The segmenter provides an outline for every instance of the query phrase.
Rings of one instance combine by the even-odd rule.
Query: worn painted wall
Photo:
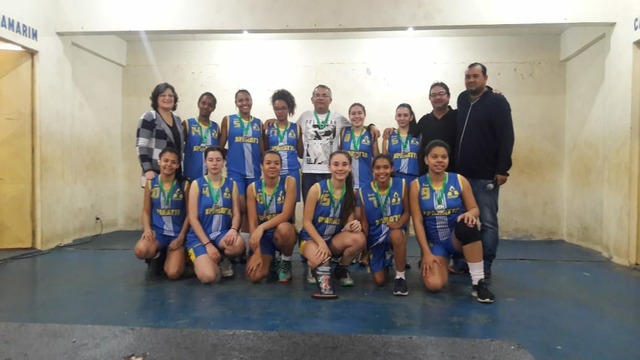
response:
[[[323,83],[332,87],[334,98],[331,108],[344,114],[352,102],[362,102],[367,108],[367,119],[381,129],[394,126],[394,110],[399,103],[409,102],[419,117],[432,109],[427,99],[429,84],[440,79],[451,86],[453,108],[459,92],[463,90],[464,69],[472,61],[483,61],[489,68],[489,84],[503,91],[511,102],[517,138],[512,176],[503,193],[501,219],[505,236],[523,238],[561,238],[561,189],[553,182],[562,171],[562,159],[552,155],[563,148],[564,70],[558,59],[558,36],[437,37],[423,36],[403,36],[395,37],[356,39],[168,41],[129,44],[128,66],[125,71],[125,124],[130,130],[125,144],[133,144],[136,121],[149,106],[148,97],[155,84],[166,80],[176,86],[181,101],[177,112],[184,118],[195,115],[197,97],[204,91],[211,91],[218,97],[218,107],[213,117],[219,121],[224,115],[234,112],[233,95],[238,88],[246,88],[252,93],[254,101],[253,114],[264,119],[273,116],[268,99],[273,90],[283,87],[292,91],[298,102],[298,112],[311,108],[310,95],[315,84]],[[135,161],[128,161],[130,183],[135,185],[140,168]],[[137,198],[132,190],[128,218],[137,221],[138,212],[134,211]],[[129,151],[133,158],[134,151],[131,147]]]

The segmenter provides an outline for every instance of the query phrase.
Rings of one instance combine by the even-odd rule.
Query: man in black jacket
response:
[[[458,112],[457,117],[458,123],[456,155],[456,170],[469,180],[480,211],[481,237],[483,244],[485,275],[488,279],[491,275],[491,266],[496,255],[499,239],[498,214],[498,201],[500,187],[507,182],[512,162],[511,157],[514,144],[514,133],[510,106],[504,95],[494,93],[492,88],[486,85],[488,77],[486,67],[479,63],[471,63],[465,72],[465,91],[458,96],[457,104]]]

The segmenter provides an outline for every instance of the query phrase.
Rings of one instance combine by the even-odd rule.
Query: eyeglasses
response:
[[[273,109],[275,112],[282,111],[288,111],[288,107],[274,107]]]
[[[430,93],[430,97],[433,98],[440,97],[444,97],[448,95],[448,93],[444,91],[440,91],[442,92],[434,93]]]
[[[331,95],[329,94],[314,94],[313,97],[316,98],[331,98]]]

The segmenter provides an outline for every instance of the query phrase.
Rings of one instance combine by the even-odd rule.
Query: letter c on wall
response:
[[[640,27],[640,17],[636,17],[634,20],[634,31],[637,31]]]

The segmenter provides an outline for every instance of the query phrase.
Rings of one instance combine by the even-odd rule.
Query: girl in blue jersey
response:
[[[204,164],[204,150],[210,146],[217,146],[220,132],[218,124],[210,119],[210,115],[216,109],[217,100],[213,94],[209,92],[205,92],[200,97],[197,104],[199,111],[199,115],[195,118],[190,118],[183,122],[184,130],[186,139],[185,143],[184,158],[184,174],[186,178],[192,181],[203,176],[206,172],[206,168]]]
[[[364,233],[367,237],[367,245],[369,256],[369,269],[373,276],[374,281],[379,287],[385,283],[388,269],[392,264],[392,260],[395,259],[396,269],[393,292],[397,296],[405,296],[409,294],[405,277],[406,257],[406,230],[409,219],[409,202],[407,185],[402,178],[392,179],[393,162],[389,154],[378,154],[373,161],[373,171],[374,181],[366,184],[359,190],[360,205],[363,215],[361,220]]]
[[[373,157],[377,155],[379,151],[377,141],[375,141],[373,136],[364,125],[366,114],[365,107],[359,103],[353,103],[349,109],[349,118],[351,123],[350,127],[342,128],[340,136],[340,149],[348,151],[354,161],[352,165],[352,171],[354,178],[354,187],[356,191],[362,186],[371,182],[372,178],[371,167]]]
[[[416,237],[422,252],[421,267],[423,282],[428,290],[435,292],[442,290],[448,281],[448,264],[453,254],[461,252],[468,263],[472,282],[472,294],[479,302],[490,303],[494,301],[494,296],[488,288],[484,278],[483,252],[478,227],[479,210],[471,188],[467,179],[459,174],[445,172],[449,162],[450,148],[443,140],[433,140],[426,147],[424,160],[428,168],[427,174],[420,177],[410,185],[410,204]]]
[[[337,298],[332,285],[330,263],[331,257],[341,257],[332,274],[338,279],[341,286],[352,286],[353,282],[349,273],[348,266],[355,257],[363,251],[366,245],[366,240],[362,230],[361,224],[354,216],[356,202],[351,171],[351,156],[345,151],[339,150],[332,153],[329,158],[329,170],[332,178],[314,184],[309,191],[304,208],[303,221],[303,229],[300,234],[300,251],[307,260],[307,264],[311,269],[316,271],[316,281],[320,291],[312,296],[316,298]]]
[[[383,141],[383,153],[387,153],[392,157],[394,164],[394,172],[393,176],[405,179],[407,184],[417,178],[419,174],[419,164],[418,155],[420,148],[421,134],[416,122],[414,112],[409,104],[404,103],[397,106],[395,118],[399,127],[389,135],[389,138]]]
[[[135,245],[134,252],[138,258],[148,260],[166,258],[164,265],[164,271],[169,279],[178,279],[184,271],[185,257],[184,241],[188,228],[188,223],[186,219],[186,195],[188,191],[188,182],[177,178],[176,172],[180,165],[180,156],[174,148],[166,148],[161,151],[159,157],[160,175],[146,181],[142,214],[142,222],[144,230],[142,237]]]
[[[276,121],[271,124],[267,124],[264,134],[264,138],[265,150],[273,150],[278,152],[282,159],[281,177],[291,176],[295,178],[296,184],[296,201],[300,202],[300,171],[301,167],[299,159],[303,156],[303,146],[300,126],[296,123],[289,122],[289,117],[295,113],[296,104],[293,95],[287,90],[282,89],[274,92],[271,98],[271,101],[275,115]]]
[[[207,170],[207,175],[193,181],[189,192],[188,211],[188,218],[191,229],[187,236],[187,248],[189,257],[193,263],[197,278],[203,283],[211,283],[217,280],[219,274],[224,277],[232,276],[233,272],[228,257],[237,256],[245,252],[245,244],[237,231],[240,224],[240,206],[237,194],[238,192],[236,184],[232,179],[223,177],[222,173],[225,163],[225,150],[219,147],[208,147],[204,153]]]
[[[260,178],[261,174],[260,164],[263,151],[262,132],[262,120],[251,116],[252,102],[251,94],[246,90],[242,89],[235,92],[235,104],[238,109],[238,113],[226,116],[222,120],[221,125],[220,146],[224,147],[228,139],[228,176],[235,181],[238,187],[239,202],[241,214],[243,239],[248,240],[248,224],[246,214],[246,190],[249,185]]]
[[[260,282],[267,276],[272,261],[277,250],[283,254],[278,270],[278,276],[279,282],[289,282],[291,278],[291,257],[297,238],[295,227],[291,222],[296,202],[296,194],[294,190],[297,184],[293,177],[281,177],[282,159],[279,152],[272,150],[267,150],[264,155],[261,166],[263,174],[263,178],[251,184],[247,190],[247,205],[250,235],[251,234],[249,243],[253,254],[247,263],[246,272],[250,280],[254,282]]]

